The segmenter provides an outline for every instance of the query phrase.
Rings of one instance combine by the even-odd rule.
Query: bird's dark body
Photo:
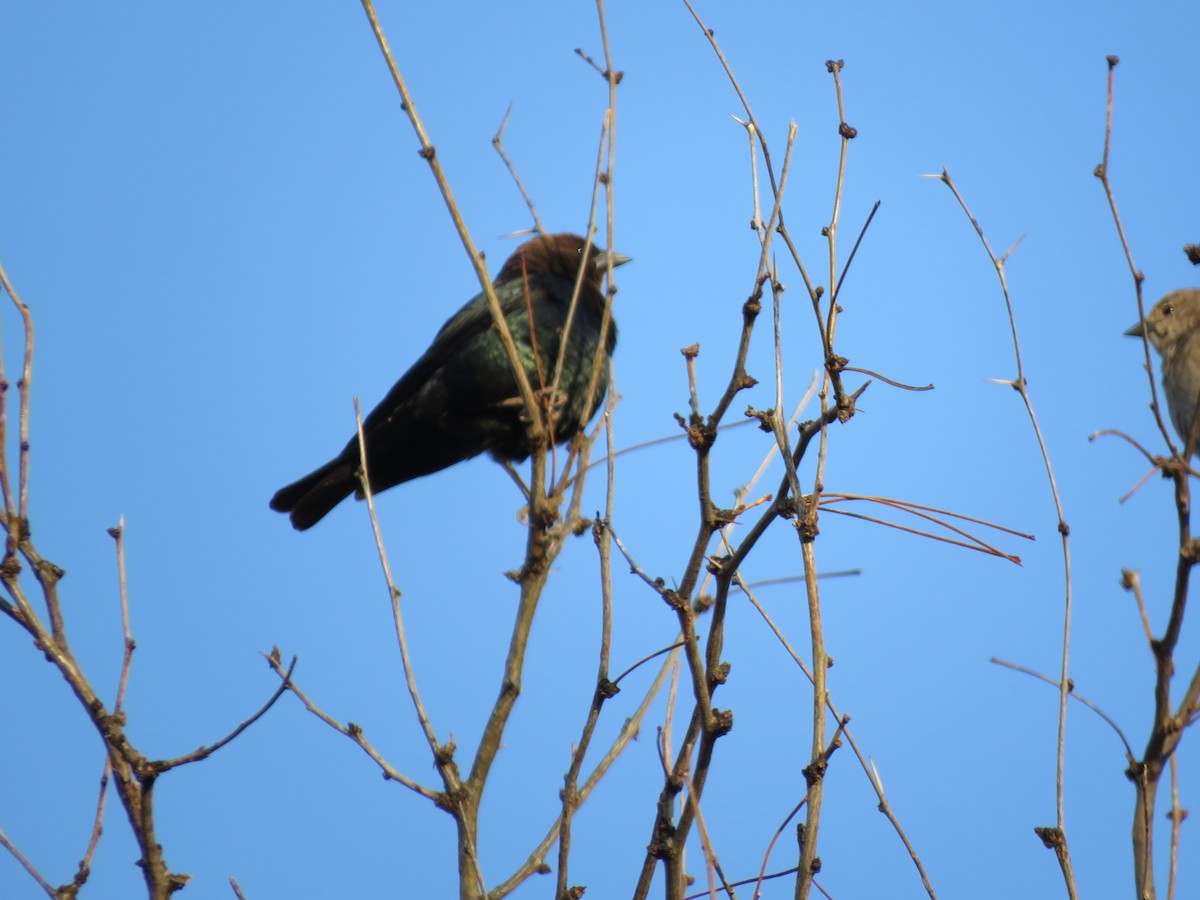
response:
[[[363,422],[372,492],[377,492],[487,452],[500,460],[521,461],[528,457],[527,411],[484,294],[473,297],[441,327],[429,349],[413,364]],[[555,442],[567,441],[587,423],[601,403],[609,385],[609,359],[616,344],[616,326],[610,321],[601,351],[604,298],[600,290],[605,254],[594,249],[585,261],[582,239],[573,235],[555,235],[529,240],[510,257],[494,281],[495,292],[533,391],[553,384],[579,268],[585,269],[576,310],[567,338],[552,427]],[[296,529],[308,529],[358,487],[359,446],[356,434],[335,459],[275,494],[270,507],[289,514]],[[589,404],[587,395],[598,354],[602,355],[599,379]],[[614,255],[614,264],[626,261]]]

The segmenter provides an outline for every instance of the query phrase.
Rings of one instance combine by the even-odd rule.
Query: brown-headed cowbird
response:
[[[1162,358],[1162,381],[1171,422],[1184,444],[1188,443],[1195,419],[1200,392],[1200,288],[1186,288],[1169,293],[1154,306],[1144,320],[1127,329],[1126,335],[1141,337],[1144,329],[1146,336]]]
[[[471,299],[441,327],[429,349],[408,370],[362,423],[373,493],[487,452],[497,459],[518,462],[530,456],[526,410],[508,356],[493,325],[493,314],[482,292]],[[561,347],[564,352],[559,390],[553,404],[553,439],[560,444],[574,436],[599,408],[609,384],[609,363],[616,341],[616,323],[610,321],[603,351],[600,346],[604,299],[600,286],[609,261],[618,266],[629,258],[593,247],[584,256],[585,240],[573,234],[557,234],[529,239],[509,257],[494,280],[494,288],[533,391],[552,386]],[[289,513],[293,526],[301,531],[314,525],[347,496],[358,490],[359,444],[356,434],[336,458],[273,495],[270,508]],[[583,270],[576,312],[564,341],[564,333],[576,281]],[[586,396],[597,356],[604,356],[596,389],[589,405]]]

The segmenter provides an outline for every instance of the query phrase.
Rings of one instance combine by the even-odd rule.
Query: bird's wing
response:
[[[503,372],[509,372],[509,362],[493,329],[493,317],[485,296],[481,293],[472,298],[449,319],[443,325],[426,351],[395,384],[363,423],[366,431],[386,424],[395,412],[421,393],[442,390],[445,386],[439,383],[438,373],[451,362],[460,362],[461,355],[489,336],[495,341],[494,355],[484,353],[481,362],[497,358],[503,361]],[[541,298],[555,298],[561,292],[563,279],[534,273],[523,280],[509,280],[494,286],[503,313],[511,328],[528,330],[526,311],[526,289]],[[482,378],[482,384],[474,385],[474,398],[481,407],[506,400],[511,388],[507,378],[500,377],[493,379]],[[535,305],[552,317],[555,311],[546,308],[544,302]],[[514,333],[515,340],[520,344],[523,335]]]

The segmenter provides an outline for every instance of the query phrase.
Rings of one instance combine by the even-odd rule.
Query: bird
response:
[[[1200,393],[1200,288],[1185,288],[1171,292],[1158,301],[1144,319],[1125,331],[1126,335],[1140,337],[1144,334],[1162,358],[1162,381],[1170,418],[1186,449],[1193,430]],[[1200,436],[1191,443],[1200,445]]]
[[[492,310],[482,292],[473,297],[445,322],[425,351],[362,422],[372,494],[488,452],[498,461],[520,462],[529,457],[528,416],[509,357],[494,326]],[[599,249],[574,233],[540,235],[523,243],[503,264],[492,285],[534,395],[550,399],[550,430],[555,444],[566,443],[588,423],[601,404],[610,382],[610,365],[617,338],[616,324],[611,318],[601,346],[605,301],[600,284],[609,267],[630,262],[630,257]],[[269,507],[287,514],[297,531],[311,528],[352,492],[361,499],[359,442],[357,432],[335,458],[273,494]],[[589,403],[588,392],[598,355],[602,357],[598,381]],[[563,357],[558,392],[552,391],[561,351]],[[580,284],[576,309],[567,329],[577,280]]]

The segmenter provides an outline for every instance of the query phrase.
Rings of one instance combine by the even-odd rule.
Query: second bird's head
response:
[[[1141,337],[1144,333],[1150,342],[1160,354],[1177,341],[1200,326],[1200,288],[1186,288],[1171,292],[1158,301],[1143,320],[1132,326],[1123,333],[1128,336]]]

